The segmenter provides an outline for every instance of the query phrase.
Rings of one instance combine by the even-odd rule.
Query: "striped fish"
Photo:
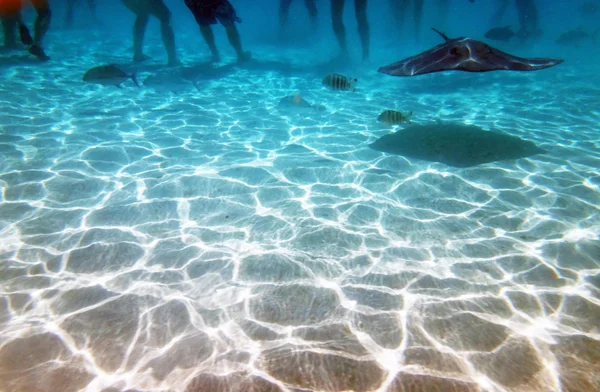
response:
[[[378,121],[382,122],[389,125],[396,125],[404,123],[411,123],[411,118],[413,113],[412,111],[407,113],[391,110],[384,110],[378,117]]]
[[[322,82],[323,85],[333,90],[342,91],[355,91],[355,84],[358,80],[355,78],[353,79],[343,75],[333,73],[335,74],[330,74],[325,77]]]

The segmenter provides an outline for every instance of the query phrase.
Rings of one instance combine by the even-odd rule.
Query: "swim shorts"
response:
[[[235,10],[228,0],[185,0],[186,6],[190,9],[199,25],[204,26],[215,24],[218,22],[225,26],[231,26],[236,22],[240,23],[242,21],[236,14]]]

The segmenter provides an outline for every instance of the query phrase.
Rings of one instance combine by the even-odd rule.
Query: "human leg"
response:
[[[18,18],[14,15],[2,15],[0,18],[2,25],[3,32],[4,36],[4,48],[10,49],[17,47],[17,38],[16,29],[17,31]]]
[[[240,35],[235,23],[237,22],[241,22],[241,20],[237,15],[235,10],[228,0],[222,0],[222,1],[215,11],[215,18],[225,27],[228,39],[231,45],[234,49],[240,61],[249,59],[251,55],[250,53],[243,50]]]
[[[450,0],[439,0],[438,11],[439,18],[440,22],[440,28],[444,26],[447,20],[450,6]]]
[[[141,13],[137,14],[133,29],[133,39],[134,57],[134,61],[142,61],[147,59],[143,52],[143,43],[147,26],[149,19],[149,13]]]
[[[133,27],[133,49],[134,53],[133,57],[134,61],[145,61],[148,57],[143,54],[143,43],[146,29],[149,19],[149,11],[145,0],[122,0],[122,3],[137,16]]]
[[[362,59],[366,61],[369,57],[370,51],[370,29],[368,21],[367,12],[367,0],[355,0],[355,13],[358,25],[358,29],[362,47]]]
[[[516,0],[516,6],[519,17],[520,27],[521,25],[522,37],[525,39],[531,38],[538,34],[539,34],[539,15],[537,7],[534,0]]]
[[[414,30],[415,37],[419,37],[421,29],[421,25],[423,12],[424,1],[422,0],[414,0],[413,16]],[[440,0],[443,1],[445,0]]]
[[[280,0],[279,11],[279,30],[281,34],[284,31],[288,21],[290,5],[292,0]]]
[[[96,9],[97,11],[96,2],[95,0],[87,0],[89,10],[94,21],[99,22],[99,18],[98,20]]]
[[[229,42],[232,46],[236,52],[239,61],[250,59],[250,53],[244,52],[242,47],[240,34],[235,24],[231,24],[226,26],[225,27]]]
[[[491,22],[491,26],[501,26],[503,18],[505,14],[509,4],[509,0],[497,0],[498,4],[498,7],[492,16]]]
[[[345,0],[331,0],[331,8],[332,26],[337,40],[342,52],[342,55],[346,55],[348,51],[347,47],[346,34],[345,27],[343,21],[343,14],[344,10]]]
[[[33,54],[41,60],[44,61],[49,60],[49,57],[47,56],[42,48],[42,41],[46,34],[49,28],[51,19],[51,11],[47,0],[32,0],[31,2],[37,13],[37,15],[34,26],[34,32],[33,43],[29,50],[31,54]]]
[[[169,65],[177,65],[181,63],[178,61],[175,45],[175,40],[174,33],[171,22],[171,13],[162,0],[155,0],[150,2],[151,6],[150,11],[161,23],[161,34],[164,45],[168,55],[168,61]]]
[[[305,0],[305,5],[307,9],[311,23],[311,28],[312,26],[313,31],[316,30],[318,23],[318,12],[315,0]]]
[[[215,42],[214,34],[212,30],[210,25],[200,25],[200,30],[203,37],[211,52],[213,61],[220,61],[220,55]]]
[[[74,13],[75,1],[77,0],[67,0],[65,5],[66,9],[65,18],[65,26],[70,28],[73,24]]]

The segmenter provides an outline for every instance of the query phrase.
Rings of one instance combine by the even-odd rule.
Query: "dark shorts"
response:
[[[191,11],[199,25],[204,26],[215,24],[218,22],[225,26],[231,26],[236,22],[241,22],[241,20],[236,14],[235,10],[228,0],[185,0],[185,4]]]
[[[24,0],[0,0],[0,16],[4,17],[6,16],[8,17],[17,15],[22,11]],[[38,14],[43,13],[50,13],[49,5],[48,0],[30,0],[30,2],[36,10]]]

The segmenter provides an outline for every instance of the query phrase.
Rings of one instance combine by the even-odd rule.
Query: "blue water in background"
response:
[[[410,9],[405,22],[407,26],[402,30],[402,34],[395,34],[396,25],[390,16],[387,1],[371,2],[368,9],[373,50],[375,56],[382,50],[386,52],[388,63],[400,59],[399,55],[427,48],[440,42],[439,37],[429,31],[429,26],[444,30],[449,36],[467,36],[480,39],[492,25],[492,17],[499,1],[478,1],[472,4],[467,1],[452,0],[447,18],[436,15],[435,2],[425,2],[421,38],[418,42],[412,36],[412,14]],[[278,36],[278,2],[273,0],[257,1],[239,1],[234,4],[238,14],[244,21],[237,26],[247,47],[270,44],[281,46]],[[570,3],[559,1],[549,1],[538,5],[544,36],[532,49],[555,48],[552,43],[561,33],[580,27],[594,30],[598,28],[596,16],[582,14],[578,5],[585,1]],[[193,17],[182,1],[165,1],[172,13],[176,37],[179,48],[196,47],[196,51],[207,51],[200,35],[194,36],[198,29]],[[130,33],[134,17],[120,2],[98,1],[98,14],[105,22],[101,32],[123,38],[123,44],[131,42]],[[312,38],[306,10],[302,1],[294,0],[291,7],[288,32],[290,38],[283,46],[308,45]],[[319,29],[316,39],[327,41],[333,51],[338,49],[331,27],[329,2],[317,0],[319,12]],[[346,4],[344,20],[351,47],[359,48],[353,2]],[[82,2],[76,9],[75,26],[84,27],[90,22],[88,7]],[[60,2],[53,3],[52,30],[60,30],[65,14]],[[510,4],[500,25],[518,29],[518,18],[515,7]],[[159,37],[158,21],[152,17],[147,31],[148,43],[156,41]],[[222,28],[216,26],[216,34],[221,47],[227,43]],[[592,62],[597,58],[593,51],[585,51],[585,57]],[[29,12],[30,19],[34,17],[33,12]],[[188,34],[192,34],[191,38],[183,37]]]
[[[44,44],[52,60],[41,65],[24,51],[0,53],[0,390],[5,391],[390,391],[600,391],[600,211],[600,132],[600,87],[598,46],[591,41],[564,47],[553,42],[560,34],[580,26],[589,32],[599,29],[598,15],[582,15],[579,1],[539,1],[542,38],[529,44],[488,42],[495,47],[523,57],[561,57],[565,63],[540,72],[443,73],[398,79],[375,72],[378,68],[442,43],[432,26],[452,37],[465,36],[483,40],[497,2],[453,0],[445,21],[435,14],[435,0],[426,1],[420,37],[414,37],[410,15],[400,32],[390,18],[387,0],[371,0],[368,12],[371,29],[371,60],[362,63],[352,0],[347,2],[344,18],[352,59],[332,62],[339,50],[330,25],[329,1],[319,1],[319,28],[313,36],[303,1],[293,0],[285,42],[278,38],[278,1],[231,1],[244,22],[238,25],[245,49],[254,53],[251,62],[238,64],[221,25],[213,26],[224,62],[213,66],[197,25],[183,1],[164,0],[171,11],[181,67],[167,67],[157,19],[150,18],[144,47],[151,60],[143,64],[131,63],[133,15],[117,1],[97,0],[101,26],[93,25],[85,1],[79,1],[74,28],[65,30],[63,2],[54,1],[52,26]],[[375,119],[385,108],[414,112],[415,123],[459,122],[532,140],[549,153],[462,169],[376,152],[367,146],[376,139],[403,128],[380,125]],[[81,82],[86,69],[111,62],[137,74],[141,88],[126,80],[122,89]],[[328,72],[340,72],[359,79],[356,93],[328,91],[320,82]],[[326,110],[306,113],[278,107],[279,99],[297,93]],[[502,24],[518,29],[517,12],[510,5]],[[28,8],[24,18],[31,27],[36,14]]]

